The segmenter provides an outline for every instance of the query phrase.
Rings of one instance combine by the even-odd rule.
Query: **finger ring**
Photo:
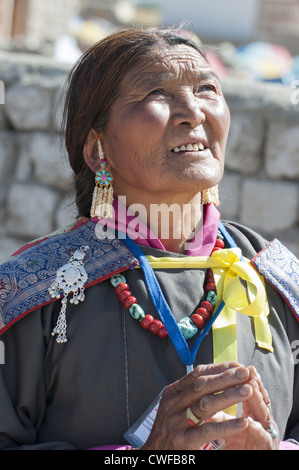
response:
[[[200,425],[203,424],[204,420],[195,416],[195,415],[192,411],[190,407],[188,407],[186,411],[186,420],[188,424],[192,427],[195,427]]]
[[[277,439],[278,435],[278,433],[272,421],[270,420],[268,420],[268,425],[269,425],[267,429],[266,430],[271,436],[273,440]]]

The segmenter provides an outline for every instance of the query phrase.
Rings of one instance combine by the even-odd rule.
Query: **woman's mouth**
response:
[[[197,142],[199,143],[191,144],[192,143],[185,144],[179,147],[175,147],[174,149],[170,150],[175,153],[182,152],[193,152],[202,151],[206,149],[206,148],[202,142]]]

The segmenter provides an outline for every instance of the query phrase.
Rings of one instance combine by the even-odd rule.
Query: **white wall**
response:
[[[157,3],[162,12],[164,25],[178,25],[183,19],[191,22],[193,26],[193,30],[201,37],[214,39],[238,41],[245,41],[253,39],[257,20],[259,0],[158,0]]]

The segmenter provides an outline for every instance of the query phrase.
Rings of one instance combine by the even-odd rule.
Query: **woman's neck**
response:
[[[185,195],[178,197],[171,196],[167,198],[160,196],[151,198],[149,203],[147,198],[135,197],[131,202],[129,197],[126,197],[126,205],[129,210],[137,215],[140,220],[157,236],[164,246],[167,251],[185,254],[188,244],[194,236],[197,230],[201,228],[203,220],[203,207],[201,203],[201,193],[198,194],[190,196]]]

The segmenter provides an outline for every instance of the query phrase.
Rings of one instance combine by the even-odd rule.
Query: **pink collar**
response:
[[[101,219],[99,222],[113,230],[117,230],[128,234],[137,244],[154,248],[166,251],[162,243],[154,233],[142,222],[134,215],[130,213],[120,199],[115,197],[113,202],[114,214],[114,218],[110,219]],[[213,204],[206,204],[204,207],[204,216],[203,225],[197,232],[188,247],[187,252],[187,256],[209,256],[215,244],[220,218],[220,213]]]

